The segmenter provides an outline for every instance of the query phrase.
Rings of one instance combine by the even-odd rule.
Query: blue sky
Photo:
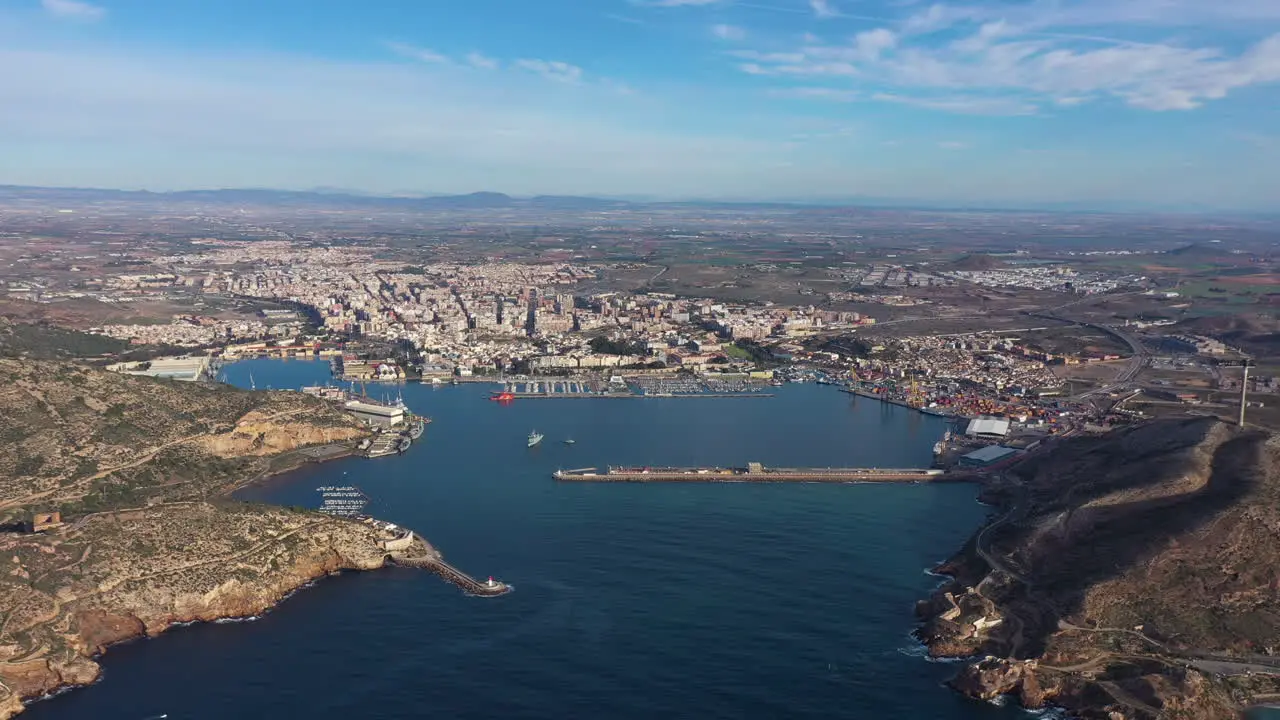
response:
[[[220,187],[343,188],[377,192],[580,194],[669,198],[831,200],[865,197],[1013,205],[1062,202],[1265,209],[1280,208],[1280,0],[665,0],[0,0],[0,183],[168,189]]]

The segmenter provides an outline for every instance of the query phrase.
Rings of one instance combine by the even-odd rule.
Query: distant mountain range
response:
[[[1211,212],[1208,208],[1187,206],[1167,207],[1127,205],[1111,202],[1087,203],[1011,203],[1003,206],[994,204],[943,202],[865,196],[776,202],[708,200],[662,201],[554,195],[520,198],[497,192],[480,192],[458,195],[370,194],[338,188],[319,188],[311,190],[235,189],[191,190],[167,192],[81,188],[57,188],[0,184],[0,200],[34,200],[52,203],[133,202],[199,203],[240,206],[312,207],[420,211],[496,209],[522,209],[575,211],[683,209],[688,210],[788,210],[829,211],[842,208],[869,210],[979,212],[1143,213],[1197,214]]]
[[[164,192],[79,188],[54,188],[0,185],[0,199],[24,199],[71,203],[105,202],[185,202],[230,205],[269,205],[276,206],[370,208],[416,210],[478,209],[524,208],[558,210],[592,210],[630,207],[634,205],[624,201],[572,196],[542,196],[518,199],[502,193],[482,192],[460,195],[411,197],[366,195],[348,192],[274,190],[270,189],[225,189]]]

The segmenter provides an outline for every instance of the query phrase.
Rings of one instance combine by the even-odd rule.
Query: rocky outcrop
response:
[[[365,570],[382,567],[388,552],[378,545],[386,535],[370,525],[312,513],[231,502],[221,496],[233,487],[304,462],[303,454],[290,452],[307,446],[343,442],[367,434],[348,414],[318,399],[291,392],[248,392],[228,387],[133,378],[66,362],[30,363],[0,358],[0,519],[11,529],[34,511],[60,512],[65,523],[41,534],[0,531],[0,720],[20,711],[23,702],[65,688],[94,682],[100,671],[94,658],[116,642],[159,634],[175,624],[258,615],[313,580],[343,569]],[[424,556],[433,551],[423,546],[412,548]]]
[[[1280,442],[1266,433],[1236,429],[1211,418],[1157,421],[1095,438],[1073,440],[1027,463],[983,490],[987,498],[1001,504],[995,520],[938,571],[953,578],[917,608],[923,622],[918,634],[936,657],[983,657],[965,667],[952,682],[953,688],[979,699],[1013,694],[1027,707],[1061,706],[1084,718],[1235,718],[1254,698],[1274,694],[1280,682],[1248,672],[1280,667],[1280,608]]]
[[[0,718],[7,718],[21,708],[21,702],[67,687],[92,683],[100,672],[93,658],[114,644],[139,637],[158,635],[176,624],[258,615],[273,607],[291,593],[317,579],[342,570],[368,570],[383,567],[386,553],[377,545],[382,536],[370,526],[356,522],[282,510],[244,506],[220,507],[208,504],[194,504],[120,516],[101,515],[74,532],[48,539],[48,562],[75,561],[85,543],[104,546],[78,566],[79,581],[61,577],[52,585],[37,584],[8,607],[2,636],[8,643],[0,648],[0,680],[9,691],[0,704]]]
[[[230,432],[209,436],[201,439],[200,446],[212,455],[227,458],[274,455],[306,447],[354,440],[369,434],[354,423],[336,425],[331,422],[322,423],[310,422],[298,413],[287,413],[276,416],[260,411],[253,411],[241,418]]]

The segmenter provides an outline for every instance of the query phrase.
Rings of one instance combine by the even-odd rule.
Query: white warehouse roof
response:
[[[1008,434],[1010,427],[1010,421],[1006,419],[995,418],[991,417],[980,417],[971,420],[966,430],[966,435],[975,436],[1002,437]]]

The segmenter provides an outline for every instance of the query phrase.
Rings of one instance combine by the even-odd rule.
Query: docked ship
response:
[[[407,437],[412,440],[415,441],[421,438],[425,430],[426,421],[421,418],[414,418],[409,427],[407,433]]]
[[[501,402],[508,402],[514,400],[515,396],[513,393],[506,391],[492,393],[490,400]]]
[[[407,436],[402,436],[397,444],[396,451],[397,453],[402,454],[408,450],[411,446],[413,441]]]
[[[950,442],[952,436],[950,430],[948,430],[942,439],[935,444],[933,450],[935,457],[943,454],[946,450]]]
[[[372,458],[383,457],[396,454],[403,451],[400,449],[401,441],[408,439],[391,433],[383,433],[375,437],[365,452],[367,457]]]
[[[527,447],[531,448],[541,443],[544,438],[544,436],[535,430],[529,433]]]

